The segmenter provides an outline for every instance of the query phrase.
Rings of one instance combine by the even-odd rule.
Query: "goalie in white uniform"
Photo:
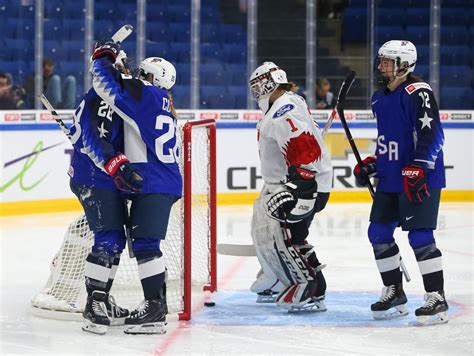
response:
[[[258,258],[262,268],[250,289],[258,295],[257,302],[276,302],[292,311],[307,310],[325,310],[323,301],[327,284],[321,271],[322,267],[312,246],[306,241],[314,214],[324,209],[329,197],[332,181],[332,167],[327,149],[323,142],[319,127],[312,119],[307,105],[304,99],[290,91],[286,73],[272,62],[265,62],[252,73],[250,80],[250,88],[264,115],[258,126],[259,151],[261,160],[261,171],[265,184],[260,197],[255,201],[252,225],[252,235]]]

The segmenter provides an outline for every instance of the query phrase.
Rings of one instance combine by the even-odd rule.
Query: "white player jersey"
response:
[[[286,182],[287,168],[293,165],[302,165],[316,171],[316,180],[318,184],[318,192],[330,192],[332,183],[332,165],[328,151],[323,141],[319,127],[312,119],[305,101],[302,97],[291,92],[287,92],[278,98],[257,125],[262,176],[267,185],[273,185],[280,182]]]

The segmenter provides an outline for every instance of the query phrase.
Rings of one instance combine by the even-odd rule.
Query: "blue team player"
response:
[[[407,299],[402,286],[399,249],[394,240],[394,230],[399,226],[408,233],[408,238],[416,257],[426,293],[424,305],[414,311],[418,321],[423,324],[447,322],[448,305],[445,299],[442,260],[442,255],[435,242],[433,232],[436,228],[441,189],[445,186],[445,177],[442,146],[444,142],[444,136],[440,121],[437,103],[430,85],[413,74],[417,58],[416,47],[409,41],[391,40],[382,45],[378,52],[377,69],[378,80],[382,87],[372,95],[372,110],[376,118],[378,131],[376,155],[366,158],[361,166],[357,165],[354,169],[354,175],[360,185],[367,185],[370,176],[375,176],[379,179],[371,211],[368,235],[374,251],[376,262],[384,284],[382,295],[379,301],[370,306],[375,319],[384,319],[408,314],[405,304]]]
[[[113,171],[108,168],[121,156],[124,149],[123,122],[104,100],[98,96],[94,89],[90,89],[85,95],[74,115],[74,124],[71,128],[71,140],[74,148],[74,152],[69,170],[71,190],[76,194],[85,211],[89,227],[94,232],[95,244],[86,261],[86,289],[89,301],[86,305],[84,316],[86,320],[83,330],[99,333],[103,333],[109,324],[119,325],[124,323],[125,318],[129,316],[129,311],[116,305],[114,298],[109,294],[120,259],[120,255],[125,245],[125,237],[124,233],[126,196],[123,192],[140,191],[142,178],[135,167],[127,162],[122,165],[120,170]],[[124,73],[128,73],[126,53],[121,51],[115,65]],[[95,264],[100,264],[102,268],[99,275]],[[103,328],[90,326],[97,321]],[[95,305],[95,311],[91,308]]]
[[[164,292],[165,266],[159,242],[165,238],[171,206],[181,197],[182,181],[178,164],[178,144],[176,138],[176,117],[168,91],[175,84],[176,74],[174,66],[162,58],[146,58],[139,66],[138,78],[122,74],[113,66],[121,48],[111,41],[100,41],[96,45],[92,58],[93,88],[104,101],[123,121],[123,149],[103,157],[91,157],[94,162],[102,162],[103,170],[94,172],[108,182],[109,190],[113,191],[112,198],[101,195],[97,196],[87,190],[78,192],[78,196],[89,199],[91,203],[83,202],[84,207],[94,206],[98,225],[110,224],[103,229],[104,235],[100,238],[95,230],[95,243],[86,263],[86,281],[97,282],[89,295],[85,313],[88,331],[104,333],[109,322],[105,317],[102,292],[115,257],[125,246],[123,227],[125,223],[125,209],[120,198],[116,198],[114,188],[122,192],[131,202],[129,227],[131,232],[132,246],[138,265],[138,271],[144,294],[144,302],[125,319],[125,324],[130,326],[125,333],[163,333],[167,310]],[[85,143],[81,152],[88,152],[93,149],[85,136],[81,139]]]

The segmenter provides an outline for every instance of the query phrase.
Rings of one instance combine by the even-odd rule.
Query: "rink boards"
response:
[[[1,167],[0,184],[0,215],[8,215],[23,212],[60,211],[79,208],[69,188],[67,172],[72,152],[71,145],[47,112],[40,111],[18,112],[0,112]],[[257,111],[236,111],[227,113],[222,111],[180,111],[180,118],[188,120],[210,118],[217,119],[217,204],[245,204],[253,201],[262,187],[263,182],[260,174],[256,124],[260,117]],[[454,112],[441,112],[445,136],[444,151],[447,187],[443,192],[443,201],[474,201],[473,164],[473,132],[474,127],[473,112]],[[355,159],[340,123],[336,119],[324,140],[332,156],[334,178],[331,200],[346,202],[369,201],[370,197],[366,189],[356,186],[352,171]],[[369,111],[349,111],[348,115],[351,131],[362,157],[375,152],[375,140],[377,133],[375,123]],[[324,126],[324,121],[329,112],[319,111],[314,115],[319,125]],[[65,111],[60,113],[65,120],[71,118],[71,112]]]

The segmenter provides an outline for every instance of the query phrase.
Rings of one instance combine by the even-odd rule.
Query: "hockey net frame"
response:
[[[178,225],[180,240],[177,244],[180,251],[177,255],[170,256],[170,259],[179,259],[181,277],[175,284],[167,285],[167,296],[173,293],[172,297],[178,299],[178,306],[174,305],[170,306],[170,313],[177,313],[179,320],[190,320],[192,316],[192,299],[193,287],[197,284],[203,286],[202,290],[213,292],[217,291],[216,220],[216,130],[215,119],[190,121],[179,127],[182,137],[181,144],[180,166],[183,177],[183,195],[181,200],[175,204],[178,213],[170,217],[169,230],[171,224]],[[61,293],[54,291],[54,287],[60,283],[60,288],[68,288],[69,279],[63,275],[64,265],[68,263],[65,259],[77,258],[79,254],[74,251],[69,255],[63,251],[76,243],[82,251],[79,269],[82,274],[85,263],[84,252],[90,251],[93,241],[93,235],[88,228],[86,218],[82,213],[69,227],[60,249],[51,263],[51,274],[44,288],[31,301],[33,314],[41,317],[66,320],[80,320],[82,316],[82,305],[58,297]],[[196,163],[203,158],[195,155],[202,153],[202,146],[194,152],[193,145],[193,133],[201,140],[207,141],[207,151],[208,159],[206,173],[206,192],[201,192],[202,187],[196,186],[193,192],[193,159]],[[121,293],[124,289],[114,289],[120,279],[121,267],[126,274],[130,274],[130,269],[136,269],[136,261],[125,257],[127,253],[126,248],[122,254],[122,260],[118,268],[117,275],[110,293]],[[203,239],[203,234],[207,234],[206,249],[206,256],[200,251],[193,251],[193,230],[196,234],[195,239]],[[207,270],[202,273],[197,273],[197,280],[193,280],[193,271],[197,268],[204,269],[201,262],[197,267],[192,258],[207,258]],[[136,281],[131,288],[135,288],[134,294],[141,294],[141,288],[136,270],[131,273]],[[76,228],[80,228],[81,233],[75,232],[79,236],[79,242],[75,241],[72,245],[68,239]],[[78,285],[85,289],[83,275],[80,281],[76,276],[72,288],[78,289]],[[199,223],[207,225],[207,231],[199,231],[203,226],[196,226],[199,218]],[[166,242],[163,247],[165,261],[167,254]],[[84,291],[74,292],[77,299]],[[205,175],[200,170],[199,175]],[[208,136],[203,139],[201,135]],[[205,242],[199,241],[201,245]]]

